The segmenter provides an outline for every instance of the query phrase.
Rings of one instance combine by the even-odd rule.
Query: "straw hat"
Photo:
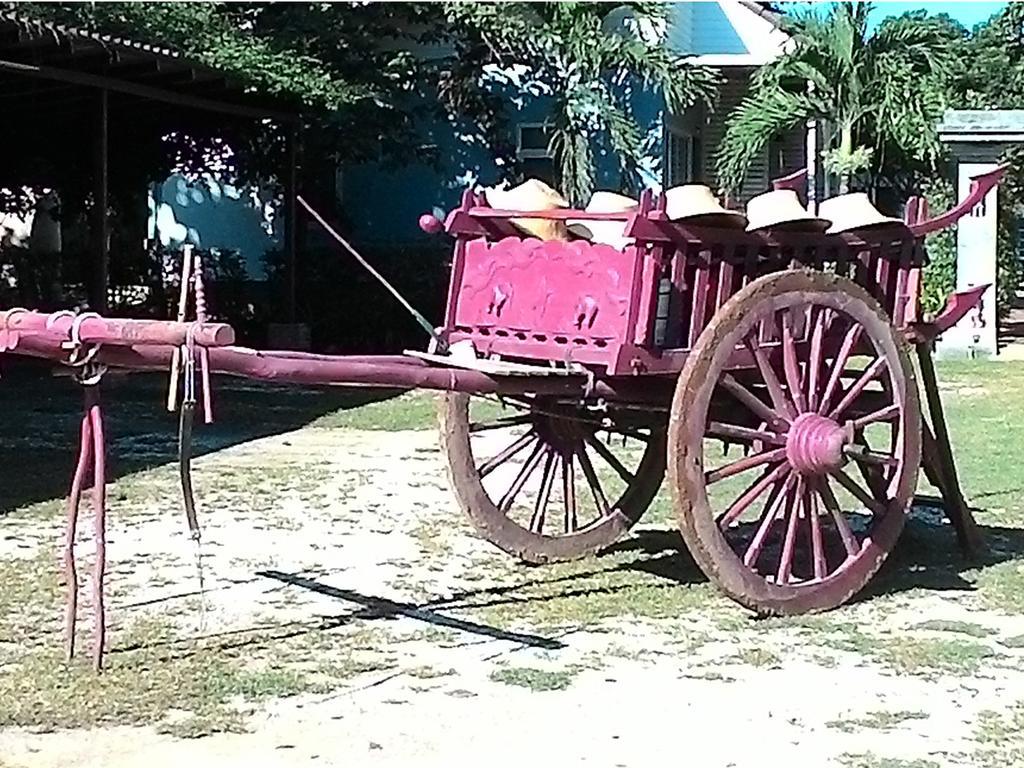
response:
[[[724,208],[719,202],[709,187],[697,183],[673,187],[665,191],[666,215],[672,221],[683,220],[696,224],[715,227],[742,228],[746,223],[746,219],[742,213]]]
[[[570,207],[569,203],[562,195],[542,181],[532,178],[511,189],[496,187],[482,190],[488,203],[494,209],[520,211],[543,211]],[[569,240],[569,235],[564,221],[525,218],[527,219],[510,219],[511,223],[526,234],[544,240]]]
[[[747,231],[754,231],[768,229],[796,231],[824,232],[831,224],[830,220],[813,215],[804,208],[794,190],[785,189],[772,191],[753,197],[747,203],[746,209],[748,222]]]
[[[572,234],[595,243],[605,244],[621,250],[633,242],[633,238],[624,237],[625,221],[567,220],[568,229]],[[635,211],[639,205],[638,201],[623,195],[607,191],[596,191],[592,196],[584,210],[589,213],[619,213]]]
[[[866,193],[856,192],[833,197],[824,201],[819,205],[819,213],[832,221],[832,225],[827,231],[832,234],[881,226],[900,225],[906,224],[901,219],[884,215],[872,204]]]

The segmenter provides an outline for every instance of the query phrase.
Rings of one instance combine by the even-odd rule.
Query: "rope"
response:
[[[300,196],[296,196],[296,200],[326,232],[348,251],[364,269],[368,271],[409,313],[439,347],[443,349],[445,345],[441,338],[430,322],[407,301],[396,288],[387,281],[355,248],[327,223],[328,222]]]

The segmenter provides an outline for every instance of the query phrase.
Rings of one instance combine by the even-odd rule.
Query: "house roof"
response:
[[[1024,110],[947,110],[938,127],[939,140],[950,142],[1004,142],[1011,141],[1018,142],[1024,140]]]
[[[784,53],[791,38],[781,28],[781,16],[770,3],[750,2],[746,0],[717,0],[717,2],[677,3],[671,5],[671,18],[666,36],[668,45],[681,54],[689,55],[693,63],[719,67],[740,66],[760,66],[774,60]]]
[[[0,10],[0,107],[22,107],[30,101],[33,107],[80,101],[84,92],[99,88],[137,98],[251,118],[269,118],[285,121],[295,120],[296,108],[288,102],[256,94],[245,84],[225,73],[193,60],[172,49],[75,27],[30,19],[9,10]]]

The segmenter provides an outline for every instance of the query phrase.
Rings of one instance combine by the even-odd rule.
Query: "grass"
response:
[[[402,394],[390,399],[353,409],[339,409],[323,415],[311,422],[311,427],[331,429],[338,428],[368,430],[397,431],[433,429],[437,423],[437,395],[429,392],[413,392]]]
[[[779,668],[782,661],[778,654],[766,648],[760,647],[747,647],[734,654],[720,659],[721,664],[738,664],[760,668]]]
[[[972,756],[975,765],[979,768],[1002,768],[1024,764],[1024,702],[1018,702],[1006,712],[983,711],[980,715],[976,725],[975,740],[979,747]]]
[[[535,692],[555,691],[567,689],[578,674],[579,669],[575,667],[561,670],[547,670],[531,667],[501,666],[491,672],[489,677],[492,681],[514,686],[523,687]]]
[[[939,620],[938,619],[924,621],[911,626],[910,629],[915,630],[925,630],[961,634],[977,638],[984,638],[990,636],[992,632],[979,624],[968,622],[952,620]]]
[[[1024,561],[1014,559],[1006,562],[996,564],[978,572],[976,583],[983,601],[987,607],[1000,611],[1019,614],[1024,613]]]
[[[837,625],[835,631],[822,638],[823,642],[833,648],[857,654],[863,658],[885,666],[899,673],[933,677],[938,674],[965,676],[976,675],[987,661],[998,654],[988,645],[958,638],[940,638],[908,636],[902,633],[866,633],[851,625]]]
[[[96,679],[83,663],[65,667],[57,656],[60,591],[55,550],[47,548],[37,558],[0,560],[0,723],[45,728],[150,723],[181,737],[245,728],[246,711],[269,699],[337,688],[354,676],[394,664],[382,655],[383,635],[356,639],[343,632],[310,631],[300,638],[284,638],[284,632],[253,632],[227,643],[210,640],[177,640],[170,625],[138,623],[115,635],[108,673]],[[982,640],[994,632],[973,622],[926,620],[898,632],[847,624],[843,614],[752,622],[746,612],[720,596],[683,552],[665,487],[643,522],[671,528],[646,531],[597,558],[535,569],[505,561],[480,567],[501,585],[437,602],[438,609],[499,627],[600,629],[613,620],[672,622],[685,642],[668,650],[682,655],[711,640],[707,624],[717,633],[746,633],[735,662],[770,669],[781,660],[766,640],[794,636],[823,668],[850,654],[902,674],[972,676],[983,672],[996,652]],[[1024,614],[1024,476],[1018,452],[1005,448],[1024,442],[1024,364],[941,363],[939,372],[965,494],[983,509],[977,514],[993,553],[979,566],[966,567],[958,557],[950,528],[913,520],[895,557],[871,585],[871,608],[902,604],[918,591],[957,588],[968,606],[982,605],[1004,614]],[[319,429],[428,430],[436,425],[436,394],[410,393],[353,408],[368,398],[334,391],[218,383],[218,423],[199,429],[200,453],[306,425]],[[24,406],[5,415],[0,459],[18,467],[29,450],[35,471],[9,473],[0,489],[0,510],[17,509],[6,521],[0,513],[0,533],[23,533],[33,520],[59,516],[66,487],[79,402],[67,381],[19,379],[5,371],[4,394],[14,393]],[[111,489],[112,507],[119,516],[154,514],[174,493],[174,421],[160,409],[165,377],[131,376],[110,381],[110,427],[118,477]],[[234,465],[213,483],[197,472],[198,490],[206,504],[227,511],[240,505],[267,514],[267,527],[281,531],[302,522],[282,519],[277,508],[282,494],[330,479],[331,467],[304,461],[276,467]],[[568,687],[580,670],[500,666],[490,679],[536,691]],[[1010,734],[1020,714],[990,715],[979,726],[983,748],[997,755],[1021,749]],[[451,553],[448,543],[421,525],[411,533],[427,557],[443,560]],[[872,713],[852,723],[865,730],[896,727],[908,713]],[[896,762],[870,754],[847,756],[847,765],[921,767],[930,762]],[[429,667],[413,667],[408,676],[427,680],[448,673]],[[450,632],[430,629],[413,639],[454,641]],[[1024,636],[1000,641],[1004,648],[1024,647]],[[410,472],[397,471],[396,482],[415,482]],[[700,630],[691,629],[690,616],[702,619]]]
[[[170,733],[187,737],[243,729],[242,706],[299,694],[333,690],[360,672],[382,668],[383,663],[355,650],[363,641],[361,633],[326,632],[313,627],[297,631],[295,627],[244,632],[222,638],[176,639],[176,629],[161,618],[142,618],[112,633],[105,671],[97,676],[86,660],[90,646],[84,634],[79,638],[80,658],[65,664],[55,622],[60,615],[56,570],[42,558],[14,563],[0,559],[0,582],[13,588],[0,591],[0,624],[20,642],[15,647],[3,649],[0,682],[0,726],[18,726],[45,730],[116,725],[155,724]],[[330,658],[328,663],[310,663],[309,658]]]
[[[500,587],[484,590],[455,603],[450,608],[472,612],[475,619],[499,626],[524,625],[543,629],[593,627],[606,620],[626,616],[650,619],[674,619],[689,611],[735,610],[706,583],[701,582],[695,567],[688,557],[676,551],[648,551],[626,548],[595,559],[550,565],[542,569],[518,569],[521,576]]]
[[[928,719],[928,714],[918,711],[882,711],[867,712],[863,717],[849,719],[828,721],[825,726],[848,733],[860,730],[880,730],[884,731],[891,730],[908,721],[915,720]]]
[[[879,756],[871,752],[857,754],[853,753],[845,753],[839,756],[839,763],[847,768],[941,768],[938,762],[926,759],[914,759],[908,760],[897,758]]]
[[[444,669],[443,670],[428,666],[420,666],[409,670],[406,672],[409,676],[420,679],[432,679],[454,675],[456,674],[456,670],[452,668]]]

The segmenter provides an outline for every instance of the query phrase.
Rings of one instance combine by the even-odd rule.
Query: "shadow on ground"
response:
[[[978,528],[986,547],[985,553],[976,559],[967,559],[959,549],[953,528],[933,505],[922,504],[915,507],[893,553],[855,600],[863,600],[919,589],[935,591],[971,591],[975,589],[973,582],[964,576],[966,572],[1024,558],[1024,529],[994,525],[979,524]],[[652,557],[638,558],[622,565],[629,570],[649,573],[684,585],[706,580],[688,552],[680,534],[674,529],[639,530],[631,537],[609,548],[604,555],[630,551]]]
[[[53,375],[51,366],[5,359],[0,382],[0,464],[3,468],[0,486],[0,515],[27,504],[66,496],[77,448],[82,398],[80,387],[66,375]],[[197,410],[193,453],[198,456],[257,438],[294,430],[334,410],[354,408],[397,395],[396,391],[348,390],[276,385],[217,376],[213,384],[215,423],[204,426]],[[108,478],[112,480],[133,472],[177,460],[177,417],[166,410],[167,374],[129,374],[109,373],[103,383],[104,417],[108,435]]]
[[[304,572],[258,571],[252,579],[277,581],[282,589],[301,589],[337,599],[340,611],[264,628],[245,628],[155,643],[175,648],[194,640],[214,641],[221,649],[237,649],[334,630],[357,621],[386,621],[404,617],[434,628],[455,630],[480,638],[503,640],[541,649],[560,650],[566,645],[558,636],[516,631],[465,617],[465,612],[505,606],[513,616],[521,605],[527,615],[536,604],[590,596],[622,594],[621,614],[631,614],[631,596],[635,596],[636,582],[646,581],[647,588],[657,587],[671,590],[707,581],[687,552],[678,531],[671,529],[643,529],[596,557],[582,561],[568,573],[556,566],[538,566],[500,585],[458,591],[447,596],[414,603],[364,593],[326,583],[321,574]],[[989,550],[981,560],[967,561],[959,552],[951,525],[941,522],[933,508],[916,509],[896,550],[880,572],[854,600],[868,600],[915,590],[944,591],[972,591],[975,585],[965,577],[965,572],[1024,557],[1024,530],[993,525],[978,526]],[[133,607],[197,596],[199,592],[186,592],[126,606]],[[610,584],[607,576],[636,574],[636,579],[612,579]],[[138,646],[117,647],[113,653],[134,651]],[[188,654],[192,652],[182,647],[176,652]],[[654,584],[646,578],[656,576]]]

